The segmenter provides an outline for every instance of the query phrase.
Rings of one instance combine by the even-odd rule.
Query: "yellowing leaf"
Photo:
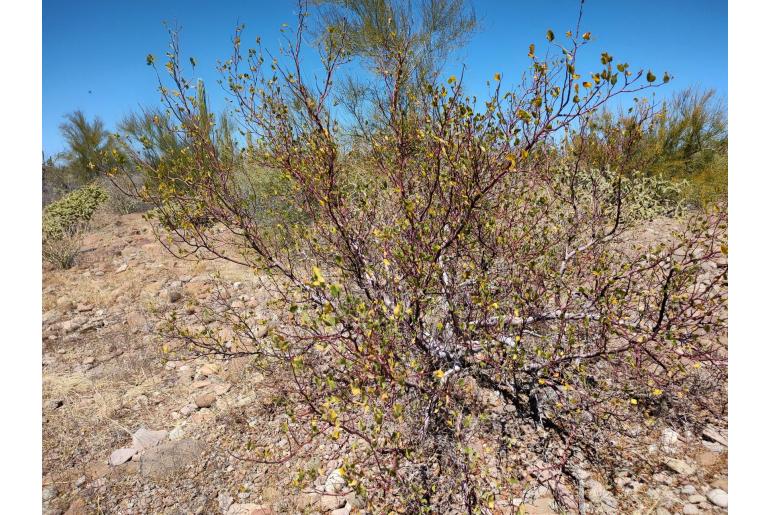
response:
[[[436,370],[433,374],[434,377],[438,379],[439,379],[443,378],[445,374],[444,371],[440,370]]]
[[[637,405],[638,403],[637,399],[633,398],[629,400],[632,405]]]
[[[454,84],[452,83],[456,82],[456,77],[453,75],[452,75],[447,79],[448,84]]]
[[[312,269],[312,280],[311,284],[314,286],[320,286],[325,284],[325,280],[320,270],[316,265]]]
[[[494,78],[495,81],[500,81],[501,79],[501,74],[499,73],[495,73]]]

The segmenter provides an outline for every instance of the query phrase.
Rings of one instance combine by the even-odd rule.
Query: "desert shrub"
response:
[[[137,177],[129,178],[124,175],[119,176],[110,178],[102,178],[99,182],[100,187],[104,190],[107,195],[106,205],[110,212],[118,214],[129,214],[144,211],[149,207],[135,195],[130,193],[135,185],[141,185],[141,178]]]
[[[101,204],[108,200],[108,195],[101,187],[95,184],[90,184],[68,194],[47,206],[43,211],[42,232],[43,258],[47,261],[62,268],[68,268],[72,266],[79,250],[83,232],[85,231],[94,213]]]
[[[76,226],[72,226],[68,232],[59,235],[55,237],[44,237],[42,245],[42,252],[43,260],[58,268],[64,269],[68,269],[73,266],[82,246],[82,238],[83,234],[87,228],[87,224],[77,224]]]
[[[43,212],[43,231],[44,237],[54,238],[79,231],[83,224],[88,223],[98,207],[109,198],[103,188],[95,184],[90,184],[70,193],[59,200],[48,205]]]
[[[681,216],[686,208],[685,200],[687,183],[675,182],[663,177],[636,171],[625,173],[615,170],[579,169],[575,171],[563,166],[556,174],[555,182],[563,182],[570,188],[574,188],[577,201],[585,205],[595,203],[613,211],[619,193],[627,222],[647,221],[664,216],[671,217]]]
[[[724,406],[726,267],[708,266],[726,253],[724,212],[716,211],[677,221],[679,228],[668,240],[649,245],[633,237],[648,218],[677,212],[673,187],[658,180],[626,176],[624,170],[585,167],[580,144],[564,153],[565,133],[586,130],[594,113],[615,96],[662,85],[652,72],[636,71],[604,52],[593,70],[578,59],[591,33],[545,34],[549,50],[528,49],[531,63],[525,83],[511,92],[503,91],[499,74],[491,79],[490,96],[481,104],[464,92],[461,79],[401,86],[412,46],[398,26],[373,67],[381,96],[354,111],[371,115],[345,126],[333,99],[333,78],[346,61],[342,33],[321,41],[320,52],[326,75],[309,86],[300,65],[305,16],[301,9],[296,37],[285,49],[286,60],[265,61],[259,48],[241,52],[239,31],[232,57],[221,68],[244,126],[254,135],[252,162],[284,182],[306,223],[279,222],[280,231],[260,222],[237,164],[221,155],[183,77],[181,56],[171,51],[168,66],[174,85],[162,91],[188,143],[185,188],[159,174],[158,188],[141,192],[170,231],[163,238],[174,252],[226,259],[257,271],[273,295],[283,323],[266,331],[255,330],[255,314],[226,305],[218,312],[239,345],[172,315],[168,321],[169,335],[206,354],[252,354],[284,412],[280,445],[265,434],[245,434],[242,452],[249,460],[294,465],[296,487],[311,488],[317,473],[305,460],[321,445],[342,463],[336,474],[375,511],[490,513],[525,478],[546,484],[565,507],[576,512],[578,502],[570,490],[574,467],[593,466],[608,472],[631,463],[636,473],[652,466],[639,443],[639,433],[665,425],[693,424]]]
[[[725,200],[727,192],[727,118],[724,106],[713,90],[703,91],[691,88],[678,92],[657,108],[640,98],[635,103],[636,114],[602,112],[593,116],[584,135],[575,138],[575,145],[580,147],[586,161],[596,167],[631,171],[641,171],[650,176],[661,177],[681,184],[679,189],[683,200],[691,206],[702,207]]]

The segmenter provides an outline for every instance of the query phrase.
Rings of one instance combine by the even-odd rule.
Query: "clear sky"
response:
[[[79,108],[89,117],[100,116],[111,130],[124,115],[139,106],[158,104],[156,77],[145,63],[147,53],[155,54],[161,62],[169,40],[163,21],[180,24],[183,54],[197,58],[196,74],[207,82],[214,109],[223,105],[216,84],[216,59],[226,59],[236,23],[246,23],[245,44],[259,34],[267,48],[278,48],[280,24],[295,22],[296,3],[291,0],[43,0],[43,150],[49,155],[65,149],[58,128],[64,114]],[[632,69],[651,68],[661,76],[665,69],[676,78],[658,96],[693,85],[714,89],[727,100],[727,0],[586,0],[581,29],[593,32],[593,53],[607,51],[619,60],[632,64]],[[472,91],[483,92],[485,81],[501,71],[505,80],[518,78],[528,65],[527,48],[530,43],[545,46],[545,31],[552,28],[557,35],[575,26],[579,0],[472,0],[481,28],[466,48],[460,51],[447,66],[446,75],[458,72],[465,63],[466,82]]]

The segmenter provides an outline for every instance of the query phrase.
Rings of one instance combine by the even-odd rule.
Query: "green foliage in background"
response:
[[[46,207],[43,214],[43,240],[58,239],[72,234],[90,221],[97,208],[108,199],[107,193],[99,186],[90,184],[72,192]]]
[[[622,170],[630,172],[637,170],[651,176],[658,176],[680,183],[682,198],[692,207],[701,207],[726,198],[728,170],[728,133],[726,108],[713,90],[702,91],[694,88],[688,88],[673,95],[671,99],[656,108],[644,101],[637,101],[635,106],[626,113],[613,114],[606,111],[595,116],[586,134],[573,140],[574,147],[584,149],[589,166]]]
[[[65,163],[69,172],[83,184],[97,177],[101,171],[109,166],[106,161],[110,157],[111,142],[109,133],[105,128],[101,119],[97,117],[92,121],[88,120],[82,111],[78,110],[65,115],[65,122],[60,125],[60,130],[68,146],[64,154]]]
[[[684,199],[688,182],[673,181],[659,175],[652,175],[638,171],[623,174],[615,170],[579,169],[577,171],[563,166],[557,173],[557,185],[562,189],[557,191],[565,196],[574,189],[578,202],[584,209],[591,210],[602,208],[611,219],[619,196],[623,206],[623,222],[632,223],[647,221],[663,216],[677,217],[681,215],[686,208]]]

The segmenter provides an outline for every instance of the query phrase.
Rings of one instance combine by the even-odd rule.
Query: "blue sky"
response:
[[[154,105],[159,101],[155,76],[144,62],[148,52],[161,57],[169,41],[163,21],[178,23],[182,28],[182,50],[186,56],[194,56],[199,63],[195,75],[206,80],[214,108],[223,106],[216,84],[215,60],[227,58],[233,31],[238,22],[247,24],[245,43],[259,34],[267,48],[277,48],[281,24],[295,22],[296,3],[290,0],[213,1],[195,0],[43,0],[43,150],[48,155],[65,149],[58,128],[65,113],[81,108],[89,117],[100,116],[111,130],[124,115],[142,105]],[[581,28],[593,32],[592,54],[606,51],[635,68],[645,67],[660,73],[667,69],[675,78],[658,96],[693,85],[714,89],[727,99],[727,0],[586,0]],[[446,75],[458,72],[465,63],[466,83],[472,91],[482,93],[486,83],[497,71],[512,82],[528,65],[527,48],[530,43],[545,47],[545,31],[552,28],[557,35],[573,27],[578,10],[578,0],[521,1],[517,0],[476,0],[471,2],[482,25],[467,47],[459,51],[445,68]]]

